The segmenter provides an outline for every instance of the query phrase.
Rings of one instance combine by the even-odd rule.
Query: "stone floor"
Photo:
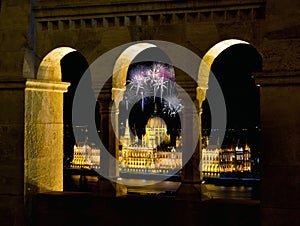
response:
[[[150,225],[195,226],[203,225],[215,226],[224,225],[237,226],[248,225],[255,226],[259,225],[260,203],[258,199],[253,198],[252,188],[245,186],[218,186],[211,184],[205,184],[210,193],[211,199],[205,201],[187,200],[178,200],[176,197],[176,191],[180,185],[180,182],[172,181],[164,181],[145,186],[146,181],[129,179],[132,185],[127,187],[127,195],[118,197],[103,197],[92,191],[74,191],[43,193],[33,196],[32,215],[31,220],[33,226],[75,226],[83,225],[92,226],[96,225],[123,226],[140,225],[138,226]],[[95,186],[95,182],[92,177],[88,179],[88,187]]]

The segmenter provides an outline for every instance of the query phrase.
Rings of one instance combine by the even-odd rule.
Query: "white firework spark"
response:
[[[165,84],[168,82],[162,77],[154,80],[152,85],[154,89],[154,95],[153,93],[154,99],[155,99],[157,91],[160,89],[160,96],[162,99],[163,91],[163,90],[167,88],[167,86]]]
[[[136,68],[130,72],[130,80],[128,80],[128,86],[127,93],[129,102],[134,103],[137,101],[142,100],[142,106],[144,102],[143,98],[153,96],[153,101],[155,102],[157,96],[157,92],[160,92],[160,98],[163,103],[163,97],[166,96],[164,99],[164,111],[173,117],[182,110],[183,106],[179,98],[174,94],[175,88],[175,73],[173,68],[164,64],[155,62],[150,66],[140,66]]]
[[[129,82],[129,85],[131,90],[134,89],[136,90],[136,95],[138,94],[140,89],[144,89],[144,86],[147,82],[147,78],[140,74],[134,74],[131,79],[131,80],[127,81]]]
[[[171,117],[175,117],[176,114],[182,111],[183,107],[183,106],[180,99],[177,96],[173,95],[169,95],[164,98],[163,108],[163,112],[166,113],[168,113]]]

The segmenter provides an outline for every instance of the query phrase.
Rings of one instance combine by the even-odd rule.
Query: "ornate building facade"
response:
[[[132,141],[130,135],[128,123],[128,119],[127,121],[124,135],[120,137],[121,149],[119,151],[120,173],[137,173],[162,174],[171,175],[181,170],[182,166],[182,152],[178,150],[180,150],[180,138],[177,139],[176,146],[174,147],[168,145],[163,148],[158,147],[163,143],[170,144],[170,135],[167,134],[167,126],[163,119],[156,116],[156,108],[153,115],[149,119],[147,124],[145,128],[146,129],[145,134],[142,138],[141,145],[138,141],[136,136]]]
[[[252,163],[251,158],[251,151],[248,145],[246,143],[245,147],[241,147],[229,148],[225,149],[211,147],[209,148],[204,148],[202,151],[202,159],[201,163],[203,175],[205,177],[249,177],[251,174],[251,167]]]

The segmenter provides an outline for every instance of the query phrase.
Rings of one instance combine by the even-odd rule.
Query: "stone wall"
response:
[[[296,218],[299,214],[299,176],[294,172],[299,172],[298,136],[299,114],[299,54],[299,4],[297,0],[284,1],[274,0],[257,0],[239,1],[235,0],[209,1],[177,1],[173,0],[159,1],[98,1],[94,0],[80,1],[76,0],[52,1],[38,0],[34,1],[12,0],[2,0],[0,11],[0,135],[1,154],[0,161],[0,220],[8,225],[22,225],[24,213],[24,195],[29,187],[35,191],[52,190],[61,190],[61,181],[55,181],[61,177],[61,149],[54,150],[54,144],[61,147],[62,122],[60,113],[62,105],[62,89],[49,80],[50,88],[24,91],[29,83],[25,78],[36,79],[40,63],[49,52],[58,47],[71,47],[81,52],[90,64],[103,53],[122,44],[134,41],[152,39],[174,42],[190,49],[201,57],[215,44],[226,39],[236,38],[249,42],[260,52],[263,58],[263,73],[256,78],[261,87],[262,150],[263,154],[262,212],[261,219],[263,226],[282,222],[299,223]],[[23,187],[26,182],[37,186]],[[41,112],[45,113],[43,117],[38,118]],[[49,168],[55,170],[48,173]],[[278,161],[281,157],[285,161]]]
[[[300,17],[299,12],[299,1],[293,0],[286,2],[272,0],[267,2],[266,7],[266,17],[265,24],[263,29],[264,31],[263,44],[261,48],[261,51],[264,58],[264,71],[298,71],[300,70],[299,57],[300,59],[299,28],[299,21]],[[284,76],[289,74],[285,72]]]
[[[33,46],[30,28],[29,24],[31,20],[30,6],[29,1],[13,0],[5,0],[1,2],[0,27],[0,52],[1,56],[0,67],[0,77],[10,77],[8,78],[16,77],[23,78],[24,55],[26,47],[31,50]]]
[[[134,3],[111,5],[107,3],[90,3],[93,7],[88,4],[76,1],[65,1],[63,6],[56,2],[49,5],[39,0],[33,11],[36,19],[37,39],[37,55],[42,58],[55,47],[60,46],[68,46],[76,49],[82,53],[87,59],[90,64],[98,57],[105,52],[120,45],[134,41],[154,39],[152,40],[159,40],[170,41],[188,48],[193,51],[201,57],[205,54],[208,49],[219,42],[231,38],[239,38],[249,42],[255,46],[261,44],[263,33],[263,25],[265,14],[265,10],[264,1],[248,1],[241,3],[237,1],[226,1],[218,3],[188,1],[184,2],[174,1],[167,1],[166,5],[155,1],[141,4]],[[75,6],[80,4],[80,8]]]
[[[24,200],[23,191],[24,193],[24,157],[23,153],[24,141],[24,109],[21,104],[24,103],[24,90],[25,82],[22,80],[7,80],[5,81],[1,81],[0,86],[0,104],[1,108],[0,113],[0,213],[0,221],[6,225],[22,225],[23,221],[24,208],[23,204]]]
[[[26,81],[23,77],[23,67],[25,46],[28,46],[28,25],[30,17],[30,5],[28,1],[22,1],[2,0],[0,8],[0,93],[0,157],[0,220],[3,225],[24,225],[24,117],[25,85]]]
[[[279,74],[270,77],[257,79],[261,87],[261,146],[262,158],[261,177],[262,181],[261,194],[261,217],[262,225],[281,225],[288,224],[295,225],[299,224],[300,204],[300,198],[299,194],[300,184],[300,178],[299,173],[300,167],[299,163],[300,158],[299,149],[300,142],[299,138],[300,130],[299,112],[300,108],[299,104],[300,100],[299,92],[300,84],[300,76],[291,76]]]

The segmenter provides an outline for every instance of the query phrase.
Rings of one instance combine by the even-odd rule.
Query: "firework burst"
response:
[[[130,71],[128,83],[128,88],[126,89],[126,93],[128,100],[131,104],[141,101],[142,109],[144,109],[144,105],[147,98],[152,96],[154,103],[158,94],[159,95],[162,103],[163,101],[164,109],[165,113],[167,113],[172,117],[182,110],[183,106],[178,98],[174,92],[175,90],[175,74],[174,69],[172,66],[164,64],[158,62],[154,62],[151,66],[139,66]]]
[[[182,111],[183,107],[183,106],[180,99],[177,96],[173,95],[169,95],[164,98],[163,107],[163,112],[168,114],[172,117],[175,117],[176,114]]]
[[[147,84],[147,77],[146,77],[141,73],[136,73],[132,75],[130,80],[127,82],[130,84],[128,84],[131,90],[134,89],[136,92],[136,96],[139,93],[140,89],[144,89],[145,84]]]

